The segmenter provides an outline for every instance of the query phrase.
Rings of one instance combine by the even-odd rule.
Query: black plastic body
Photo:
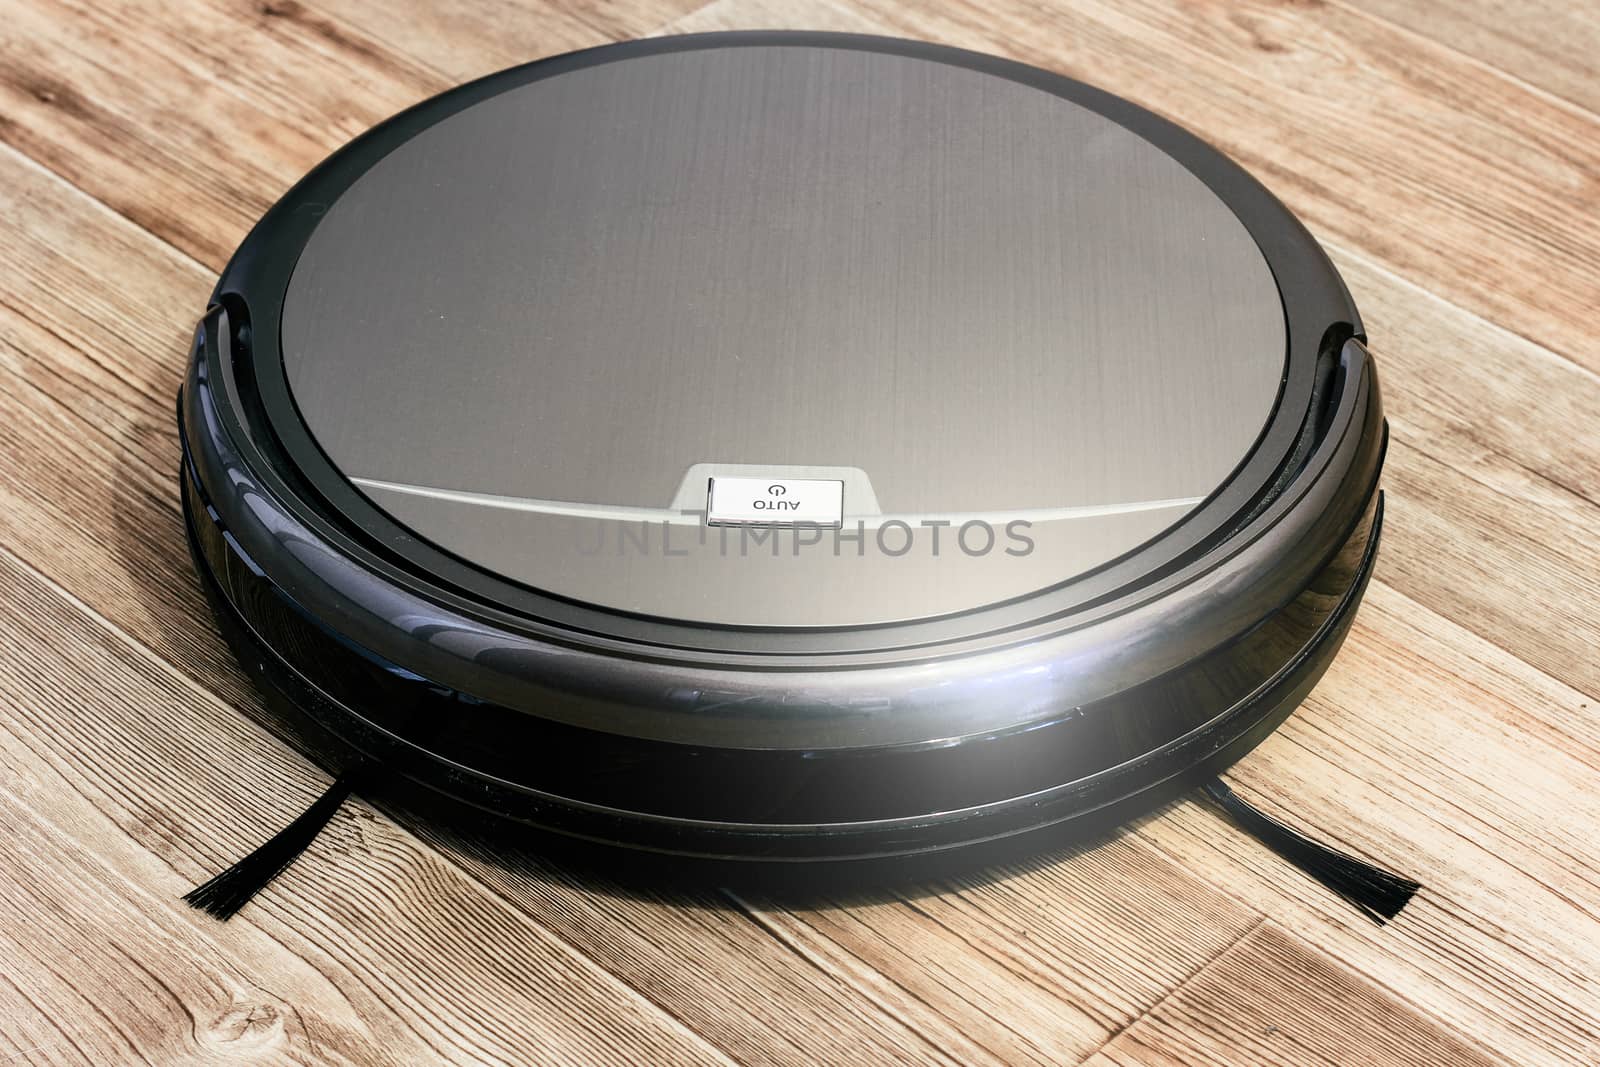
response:
[[[1090,87],[1000,59],[910,42],[837,35],[729,34],[639,42],[560,57],[496,75],[419,105],[352,143],[312,173],[265,216],[224,273],[199,331],[180,407],[185,511],[198,570],[224,632],[248,670],[332,770],[364,760],[416,800],[597,842],[715,863],[860,865],[999,856],[1101,830],[1174,797],[1243,755],[1291,713],[1337,651],[1369,576],[1383,516],[1377,484],[1386,439],[1376,378],[1350,298],[1324,254],[1280,203],[1226,158],[1170,123]],[[1279,405],[1258,443],[1229,481],[1176,529],[1093,573],[1029,598],[941,619],[856,629],[746,630],[624,615],[521,588],[422,543],[371,505],[327,462],[298,419],[284,379],[276,325],[295,258],[324,208],[370,164],[413,133],[488,95],[583,64],[617,61],[641,52],[773,42],[887,50],[993,71],[1088,105],[1153,141],[1185,164],[1232,207],[1261,246],[1283,295],[1290,347]],[[829,671],[879,695],[930,661],[961,664],[960,707],[891,706],[884,714],[813,700],[795,679]],[[992,683],[1019,662],[1049,663],[1070,651],[1095,667],[1081,690]],[[708,737],[705,709],[740,702],[749,717]]]

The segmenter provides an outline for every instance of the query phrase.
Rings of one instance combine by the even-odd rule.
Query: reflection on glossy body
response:
[[[714,626],[625,612],[527,586],[445,552],[373,505],[317,447],[290,396],[279,327],[291,273],[326,206],[410,136],[501,90],[590,64],[660,53],[812,41],[812,36],[758,34],[643,42],[522,67],[433,100],[366,135],[315,171],[266,217],[229,266],[199,330],[179,413],[185,441],[184,497],[198,566],[225,631],[252,672],[330,764],[375,756],[412,799],[452,804],[587,839],[726,861],[825,859],[846,862],[1054,838],[1113,823],[1159,802],[1246,752],[1290,712],[1337,650],[1369,573],[1382,511],[1377,485],[1385,438],[1379,387],[1354,308],[1321,251],[1275,200],[1223,157],[1159,119],[1080,84],[999,60],[911,43],[826,36],[829,47],[916,55],[1009,78],[1099,112],[1161,148],[1226,202],[1264,255],[1282,298],[1286,363],[1268,422],[1226,481],[1175,525],[1104,566],[964,611],[874,625]]]

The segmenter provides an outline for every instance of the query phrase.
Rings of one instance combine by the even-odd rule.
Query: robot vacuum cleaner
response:
[[[325,764],[430,810],[718,870],[918,872],[1032,853],[1120,823],[1202,785],[1265,738],[1304,697],[1340,646],[1371,570],[1380,527],[1385,420],[1358,313],[1330,261],[1288,210],[1242,169],[1186,131],[1116,96],[1016,62],[923,43],[849,35],[760,32],[643,40],[547,59],[441,94],[369,131],[314,170],[263,217],[224,271],[198,329],[180,404],[184,503],[196,564],[223,631],[287,725]]]

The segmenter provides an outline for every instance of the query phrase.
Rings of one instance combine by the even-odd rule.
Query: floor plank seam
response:
[[[63,401],[35,382],[19,375],[18,381],[46,401],[54,411],[65,412],[69,420],[77,422],[86,433],[92,434],[105,443],[108,452],[125,457],[136,463],[155,479],[175,481],[178,450],[173,448],[173,467],[171,473],[163,472],[150,465],[149,456],[127,446],[125,442],[105,431],[104,427],[82,421]],[[149,485],[139,485],[139,490],[153,503],[158,504],[165,510],[177,515],[177,510],[171,499],[159,497],[153,494]],[[45,370],[60,381],[59,372],[47,366]],[[24,353],[24,359],[36,366],[32,353]],[[52,505],[56,502],[41,497],[42,502]]]
[[[1340,957],[1334,960],[1339,967],[1374,986],[1421,1017],[1427,1019],[1464,1043],[1477,1047],[1491,1059],[1501,1058],[1500,1053],[1485,1045],[1475,1035],[1459,1029],[1454,1023],[1440,1015],[1436,1010],[1416,1000],[1399,987],[1394,985],[1381,976],[1357,965],[1353,960]],[[1558,992],[1547,987],[1540,987],[1540,991],[1552,1002],[1566,1004]],[[1494,943],[1503,948],[1513,948],[1502,938],[1497,938]],[[1326,754],[1313,753],[1317,758],[1326,762],[1332,762]],[[1445,831],[1459,837],[1459,832],[1449,827],[1443,827]],[[1288,931],[1286,927],[1274,920],[1274,927]],[[1424,926],[1431,934],[1440,932],[1430,926]],[[1329,915],[1324,921],[1333,922],[1337,921]],[[1527,953],[1518,948],[1518,952],[1526,957]],[[1488,1010],[1480,1003],[1480,1009]],[[1526,1031],[1530,1037],[1534,1031]],[[1435,901],[1436,907],[1443,902]],[[1470,912],[1465,912],[1469,917],[1473,917]],[[1289,936],[1298,936],[1290,932]],[[1270,912],[1266,917],[1271,918]]]
[[[1469,427],[1464,430],[1464,435],[1486,453],[1502,460],[1535,481],[1546,485],[1597,511],[1596,521],[1600,523],[1600,501],[1589,496],[1579,488],[1566,483],[1552,474],[1529,466],[1516,457],[1474,435]],[[1476,472],[1453,465],[1445,458],[1426,446],[1422,434],[1404,441],[1405,446],[1446,468],[1462,473],[1467,479],[1500,497],[1505,498],[1509,495],[1503,489],[1477,476]],[[1511,498],[1514,503],[1524,507],[1541,507],[1523,500]]]
[[[47,176],[50,180],[63,186],[121,225],[146,236],[177,260],[198,268],[204,276],[214,278],[217,274],[217,268],[210,266],[185,249],[128,216],[12,142],[0,139],[0,150],[13,156],[24,164]]]
[[[1421,613],[1463,633],[1504,655],[1507,659],[1549,683],[1569,692],[1580,701],[1580,705],[1585,708],[1591,703],[1600,702],[1600,698],[1530,661],[1491,638],[1483,635],[1420,601],[1403,589],[1382,578],[1374,577],[1372,583],[1404,603],[1410,611]],[[1563,735],[1590,752],[1600,752],[1600,748],[1592,742],[1563,731]],[[1462,679],[1463,683],[1476,692],[1483,692],[1482,687],[1472,680]]]
[[[94,353],[64,337],[50,324],[30,315],[27,310],[8,299],[6,293],[0,292],[0,310],[7,311],[47,335],[64,349],[76,353],[85,360],[101,370],[106,376],[119,383],[133,393],[153,403],[157,398],[146,390],[143,383],[126,378],[118,369],[97,359]],[[32,359],[33,353],[19,349],[25,359]],[[126,339],[119,336],[119,340],[127,343]]]
[[[713,1051],[731,1067],[736,1063],[730,1052],[706,1035],[700,1032],[678,1014],[586,951],[555,928],[545,924],[521,908],[515,899],[508,896],[470,867],[462,864],[446,851],[438,848],[382,808],[363,800],[386,823],[415,843],[418,850],[434,857],[490,900],[499,903],[505,911],[520,918],[529,928],[543,932],[567,948],[570,952],[610,978],[618,987],[629,991],[642,1002],[650,1005],[676,1027]]]
[[[1513,71],[1500,66],[1444,40],[1428,36],[1379,12],[1351,5],[1340,0],[1332,0],[1333,4],[1348,14],[1362,18],[1372,23],[1390,27],[1393,31],[1448,53],[1483,71],[1488,72],[1546,102],[1592,122],[1600,122],[1600,114],[1583,104],[1527,80]]]
[[[1351,260],[1395,283],[1417,297],[1514,341],[1560,367],[1574,371],[1595,384],[1600,384],[1600,372],[1576,361],[1570,356],[1491,317],[1483,312],[1423,285],[1399,267],[1359,246],[1353,245],[1319,231],[1315,238],[1326,249],[1340,258]],[[1383,347],[1381,337],[1370,341],[1370,346],[1377,357],[1381,368]]]
[[[837,985],[844,985],[859,994],[867,996],[867,992],[847,982],[800,946],[763,913],[730,889],[725,888],[720,891],[739,908],[752,923],[802,961]],[[935,1015],[939,1014],[924,998],[895,981],[825,935],[817,935],[862,968],[926,1008]],[[867,997],[880,1010],[916,1036],[940,1056],[953,1063],[958,1062],[937,1042],[912,1021],[907,1019],[891,1006],[872,996]],[[965,1035],[975,1045],[999,1061],[1005,1060],[969,1035]]]
[[[1213,954],[1200,963],[1155,1001],[1117,1027],[1093,1050],[1079,1062],[1079,1067],[1103,1052],[1120,1037],[1136,1026],[1181,993],[1217,963],[1254,935],[1268,923],[1269,916],[1260,912],[1253,921],[1237,936],[1222,946]]]
[[[1570,690],[1585,700],[1592,702],[1600,701],[1600,695],[1590,693],[1579,685],[1556,674],[1505,645],[1493,635],[1487,634],[1460,620],[1447,616],[1409,594],[1406,590],[1387,579],[1374,577],[1372,583],[1399,597],[1435,618],[1441,619],[1462,632],[1502,653],[1527,669],[1555,684]]]
[[[1005,957],[988,951],[974,943],[972,939],[917,904],[910,897],[900,897],[899,902],[929,924],[962,944],[963,950],[999,967],[1004,973],[1022,983],[1032,983],[1032,978]],[[1008,1021],[982,1005],[970,1004],[969,1006],[991,1022],[1024,1040],[1028,1040],[1027,1036]],[[904,990],[932,1011],[937,1011],[927,1000],[910,991]],[[974,1041],[1002,1061],[1006,1058],[983,1044]],[[959,898],[958,891],[946,889],[940,891]],[[956,995],[961,995],[952,987],[945,983],[943,987]],[[1084,1014],[1097,1022],[1101,1021],[1086,1009]]]

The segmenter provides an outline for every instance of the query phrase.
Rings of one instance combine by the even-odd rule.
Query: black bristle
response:
[[[1420,888],[1420,883],[1384,870],[1317,842],[1257,809],[1239,797],[1220,778],[1203,785],[1203,791],[1241,827],[1262,843],[1359,909],[1380,925],[1395,917]]]
[[[354,773],[348,772],[336,780],[318,799],[291,823],[263,844],[228,868],[186,894],[181,899],[225,922],[291,864],[313,841],[352,792]]]

